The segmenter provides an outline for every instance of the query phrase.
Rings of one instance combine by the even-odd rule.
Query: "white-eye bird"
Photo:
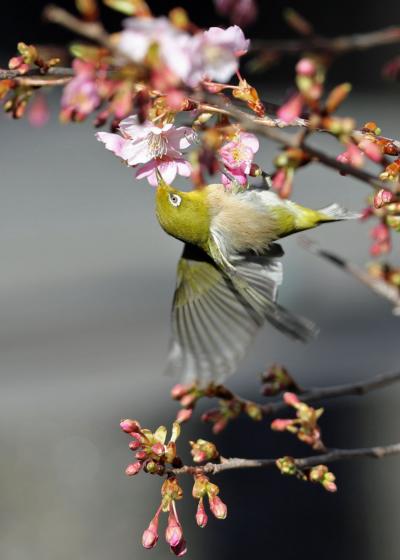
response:
[[[172,337],[167,370],[178,375],[186,382],[194,382],[204,385],[211,382],[220,383],[235,370],[256,333],[266,320],[286,334],[296,339],[306,341],[315,336],[318,330],[313,323],[304,318],[296,317],[276,303],[278,286],[282,283],[282,266],[279,260],[284,251],[275,241],[285,236],[312,228],[324,223],[356,218],[357,214],[349,212],[334,204],[320,210],[313,210],[280,198],[269,190],[251,189],[235,193],[226,190],[222,184],[212,184],[198,190],[183,193],[166,184],[159,174],[156,195],[156,214],[161,227],[170,235],[184,242],[185,246],[177,270],[177,282],[172,311]]]

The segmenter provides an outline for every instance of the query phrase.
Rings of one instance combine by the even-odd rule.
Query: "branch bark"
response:
[[[360,458],[373,458],[378,459],[393,455],[400,453],[400,442],[385,446],[377,446],[364,448],[344,449],[332,449],[323,454],[294,459],[295,465],[302,469],[315,466],[321,464],[326,464],[344,460]],[[278,458],[256,459],[234,458],[225,459],[221,457],[221,463],[208,463],[203,466],[184,466],[178,469],[173,469],[170,473],[175,475],[188,474],[192,475],[197,474],[217,474],[224,471],[237,469],[266,468],[275,466]]]
[[[400,26],[391,26],[387,28],[370,32],[347,35],[330,38],[318,36],[312,36],[295,40],[269,41],[258,40],[253,42],[253,50],[265,50],[269,52],[276,52],[291,55],[296,55],[304,51],[321,51],[336,54],[342,54],[356,50],[364,50],[379,46],[400,43]]]

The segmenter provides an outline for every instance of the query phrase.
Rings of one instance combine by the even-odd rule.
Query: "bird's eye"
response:
[[[179,195],[170,193],[168,196],[169,198],[170,203],[175,207],[178,207],[181,203],[181,198]]]

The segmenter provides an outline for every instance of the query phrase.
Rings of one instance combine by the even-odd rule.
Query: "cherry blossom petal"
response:
[[[130,166],[134,166],[141,163],[146,163],[153,158],[152,154],[149,149],[146,139],[141,139],[137,141],[126,140],[121,152],[121,156]]]
[[[95,135],[97,139],[104,144],[106,148],[114,153],[119,157],[123,158],[122,153],[124,147],[127,143],[127,140],[117,134],[110,133],[104,132],[97,132]]]
[[[168,134],[168,142],[170,146],[177,151],[180,151],[188,148],[195,141],[196,135],[192,128],[183,126],[172,130]]]
[[[245,132],[241,132],[240,135],[240,142],[249,148],[253,153],[254,155],[259,149],[259,141],[258,139],[254,134]]]
[[[217,27],[211,27],[208,31],[204,32],[204,37],[207,43],[211,45],[224,47],[230,50],[236,56],[240,56],[244,54],[248,51],[250,40],[245,38],[243,31],[239,26],[235,25],[224,29]]]

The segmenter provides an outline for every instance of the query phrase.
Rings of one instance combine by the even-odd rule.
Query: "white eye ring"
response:
[[[170,202],[173,205],[171,206],[177,207],[181,204],[181,200],[182,200],[180,196],[176,194],[169,193],[168,197]]]

